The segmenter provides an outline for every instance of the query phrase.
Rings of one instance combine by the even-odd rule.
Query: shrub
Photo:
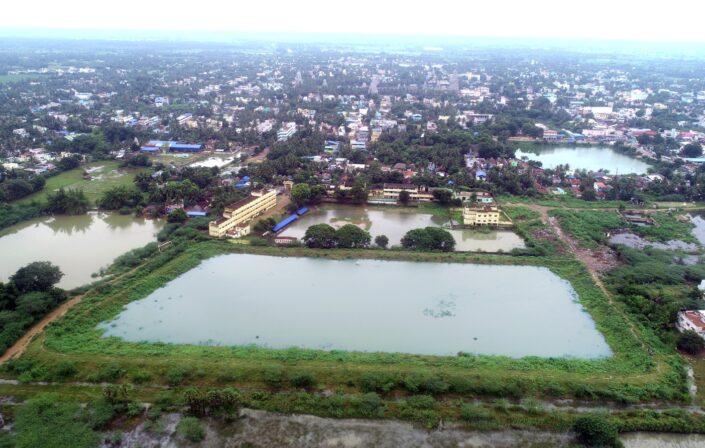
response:
[[[182,383],[187,379],[189,375],[189,371],[185,367],[179,366],[173,366],[168,369],[165,374],[165,378],[168,384],[172,386],[178,385]]]
[[[374,241],[375,243],[378,247],[386,249],[388,245],[389,241],[389,238],[385,235],[379,235],[375,237]]]
[[[369,372],[361,375],[359,383],[359,387],[365,392],[388,392],[394,388],[396,384],[395,378],[390,374],[378,372]]]
[[[694,355],[700,353],[705,347],[705,341],[695,332],[691,330],[688,330],[681,333],[678,337],[676,344],[678,349],[690,354]]]
[[[176,427],[177,434],[178,434],[185,439],[193,443],[199,443],[205,439],[205,430],[199,420],[194,417],[185,417],[179,421]]]
[[[491,413],[486,409],[479,405],[469,404],[463,404],[460,409],[460,418],[467,422],[474,422],[478,421],[487,420],[491,418]]]
[[[151,374],[149,372],[140,370],[135,372],[132,375],[132,381],[135,383],[140,384],[145,383],[151,380],[152,378]]]
[[[127,408],[127,415],[131,417],[136,417],[142,414],[144,408],[143,408],[142,404],[136,401],[132,401],[128,403]]]
[[[77,372],[75,364],[71,361],[63,360],[56,365],[53,370],[53,377],[60,380],[64,380],[73,377]]]
[[[272,388],[280,388],[283,384],[284,378],[284,374],[282,369],[278,366],[268,366],[263,369],[262,378],[266,385]]]
[[[588,446],[599,447],[614,447],[621,446],[617,438],[618,434],[617,427],[611,419],[607,415],[599,414],[589,414],[577,418],[572,428],[576,433],[580,442]]]
[[[311,387],[315,385],[315,377],[311,373],[307,372],[296,372],[290,376],[290,381],[292,385],[296,387],[307,388]]]
[[[361,416],[367,418],[381,418],[384,414],[384,405],[378,394],[373,392],[357,396],[353,400],[353,404],[356,408]]]

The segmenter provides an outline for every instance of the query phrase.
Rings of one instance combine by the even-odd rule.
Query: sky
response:
[[[177,35],[180,30],[215,30],[243,32],[332,32],[368,34],[501,37],[516,38],[564,38],[611,40],[638,40],[672,42],[705,42],[705,28],[697,22],[705,15],[705,2],[697,0],[671,0],[654,4],[648,1],[618,0],[594,0],[577,2],[569,0],[466,0],[434,1],[406,0],[402,2],[387,0],[357,0],[350,2],[339,2],[328,0],[196,0],[189,2],[170,0],[125,0],[104,2],[97,0],[34,0],[30,1],[9,1],[2,5],[0,28],[145,30],[166,31]]]

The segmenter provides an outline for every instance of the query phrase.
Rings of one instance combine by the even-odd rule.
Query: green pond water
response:
[[[338,228],[346,224],[355,224],[370,232],[372,238],[382,234],[388,237],[390,246],[399,245],[403,236],[410,230],[430,226],[444,226],[448,224],[447,219],[440,218],[428,213],[419,213],[414,210],[399,208],[340,206],[325,205],[313,209],[286,228],[280,235],[302,238],[307,228],[315,224],[326,223]],[[475,251],[496,252],[500,250],[506,252],[516,248],[525,248],[524,240],[512,231],[484,229],[480,230],[464,229],[446,229],[454,236],[457,251]]]
[[[595,172],[606,169],[611,174],[645,174],[649,168],[648,164],[638,159],[616,152],[612,148],[604,146],[572,146],[548,145],[546,146],[536,146],[529,149],[525,148],[516,150],[515,157],[519,159],[526,157],[530,160],[541,161],[544,168],[554,168],[559,165],[568,164],[571,169],[583,169]]]
[[[164,224],[158,220],[147,220],[124,215],[100,213],[92,213],[87,215],[47,217],[27,221],[11,227],[0,232],[0,281],[5,281],[21,267],[35,261],[49,261],[60,267],[64,275],[58,286],[65,288],[73,288],[93,281],[91,274],[108,265],[117,257],[131,250],[156,240],[156,234]]]
[[[366,260],[329,260],[232,254],[211,258],[142,299],[131,303],[112,321],[99,324],[105,336],[116,336],[126,340],[209,345],[252,345],[274,348],[300,347],[313,349],[379,352],[395,352],[431,355],[455,355],[459,352],[516,356],[597,358],[609,356],[611,351],[588,313],[583,310],[570,284],[543,267],[432,263]]]

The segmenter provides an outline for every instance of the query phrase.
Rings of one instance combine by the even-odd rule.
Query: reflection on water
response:
[[[57,234],[65,234],[70,236],[74,233],[83,233],[91,227],[94,217],[88,213],[84,215],[70,216],[58,218],[47,218],[40,223],[52,229]]]
[[[98,213],[90,215],[46,217],[25,222],[9,228],[0,233],[0,277],[0,281],[6,281],[18,268],[35,261],[49,261],[59,266],[64,274],[59,286],[66,288],[73,288],[90,282],[92,274],[111,263],[115,258],[130,250],[144,245],[155,240],[155,236],[164,224],[160,221],[139,219],[123,215]]]
[[[132,341],[158,341],[170,343],[233,345],[254,345],[274,348],[299,347],[331,350],[396,352],[438,355],[454,355],[463,352],[521,357],[527,355],[590,358],[609,356],[611,352],[588,314],[581,309],[571,285],[545,268],[525,266],[500,266],[367,260],[334,261],[310,258],[282,258],[239,254],[221,256],[210,259],[139,301],[130,303],[113,321],[100,324],[106,336],[116,336]]]
[[[338,228],[346,224],[355,224],[368,231],[373,238],[379,235],[386,235],[389,239],[390,246],[400,245],[402,237],[410,230],[430,226],[443,226],[448,224],[446,220],[427,213],[418,213],[413,210],[401,208],[385,208],[326,205],[312,210],[284,230],[281,235],[299,238],[303,237],[307,228],[315,224],[326,223]],[[525,247],[524,241],[513,232],[504,230],[494,230],[448,229],[456,241],[456,251],[477,251],[494,252],[501,250],[506,252],[516,248],[521,248]]]
[[[526,157],[531,160],[541,161],[544,168],[554,168],[559,165],[568,164],[571,169],[585,169],[591,171],[607,170],[612,174],[645,174],[650,166],[642,161],[626,155],[618,153],[609,147],[591,146],[548,146],[533,147],[529,149],[518,149],[515,154],[516,158]]]

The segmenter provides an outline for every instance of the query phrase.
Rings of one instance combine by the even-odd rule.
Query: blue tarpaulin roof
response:
[[[272,231],[275,233],[279,232],[294,221],[298,219],[298,215],[292,215],[281,221],[272,228]]]

